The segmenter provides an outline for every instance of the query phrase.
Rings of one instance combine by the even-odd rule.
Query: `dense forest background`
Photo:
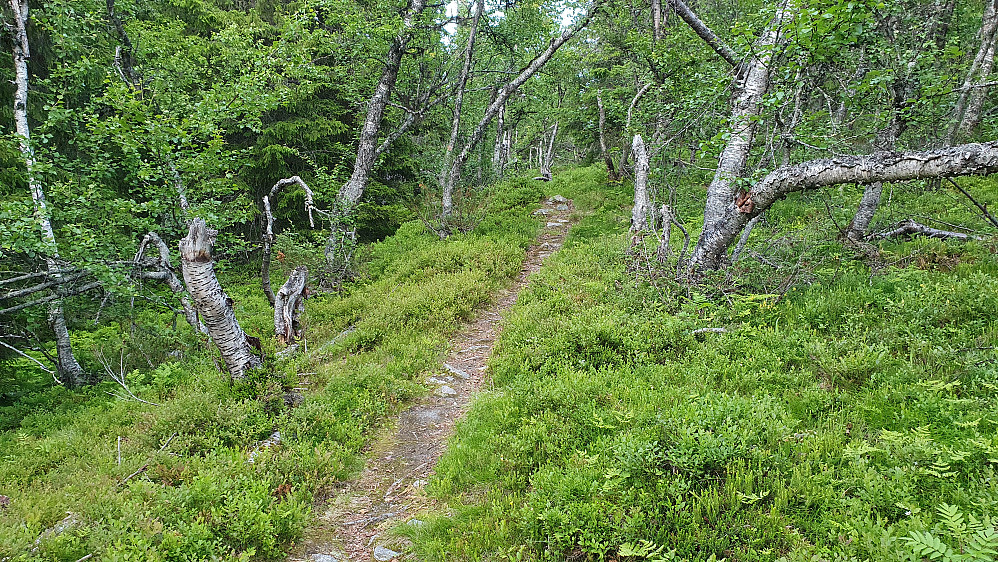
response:
[[[73,560],[100,551],[103,559],[278,558],[300,538],[314,500],[351,474],[373,429],[423,391],[419,378],[434,369],[449,334],[513,277],[540,224],[531,207],[544,196],[573,196],[579,219],[565,257],[514,313],[494,371],[507,396],[491,397],[458,437],[467,452],[446,456],[434,491],[464,514],[409,536],[422,556],[477,558],[491,549],[510,558],[730,559],[987,559],[995,554],[995,360],[995,220],[998,110],[994,74],[998,4],[995,0],[570,1],[372,2],[345,0],[4,0],[0,74],[0,524],[0,558]],[[284,446],[247,466],[243,457],[278,429]],[[532,372],[588,408],[585,421],[571,404],[521,377]],[[461,539],[501,520],[518,522],[478,544]],[[655,371],[679,391],[659,397],[648,373]],[[791,390],[790,377],[810,380],[808,390]],[[621,380],[649,389],[630,398]],[[485,435],[502,433],[512,441],[487,445]],[[506,505],[496,489],[523,503]]]

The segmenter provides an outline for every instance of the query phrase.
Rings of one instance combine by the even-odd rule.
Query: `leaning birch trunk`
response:
[[[500,88],[495,99],[486,109],[481,119],[463,148],[452,164],[450,173],[452,178],[459,179],[463,166],[470,157],[472,152],[484,136],[492,121],[511,96],[531,77],[550,60],[557,50],[581,30],[586,27],[601,4],[604,0],[595,0],[583,17],[572,27],[566,30],[558,37],[550,42],[549,46],[541,53],[536,56],[514,79]]]
[[[331,273],[336,277],[344,275],[356,239],[355,230],[348,225],[350,216],[362,196],[378,154],[377,140],[382,120],[397,79],[402,57],[411,38],[414,25],[426,5],[426,0],[412,0],[404,15],[401,31],[394,39],[387,55],[383,72],[368,105],[367,113],[360,134],[357,152],[351,177],[340,189],[337,196],[337,208],[324,253]]]
[[[649,229],[649,213],[651,209],[651,204],[648,191],[649,159],[641,134],[634,135],[632,146],[635,160],[634,202],[630,229],[632,233],[639,233]]]
[[[851,183],[897,182],[902,181],[991,174],[998,173],[998,140],[986,143],[973,143],[918,152],[879,152],[868,155],[854,155],[814,160],[779,168],[771,172],[755,185],[747,197],[745,208],[751,210],[733,214],[728,222],[720,225],[706,242],[707,246],[700,250],[701,256],[722,256],[739,235],[750,220],[763,212],[779,200],[792,193]],[[721,264],[718,259],[714,261],[691,262],[690,270],[715,269]]]
[[[725,236],[729,224],[741,214],[752,210],[743,206],[747,199],[738,187],[738,180],[744,172],[754,136],[756,122],[761,110],[761,101],[769,86],[769,65],[774,47],[780,40],[782,27],[787,11],[787,1],[778,6],[773,19],[757,41],[752,55],[747,61],[734,100],[730,122],[730,137],[720,155],[715,175],[708,189],[703,230],[693,251],[690,264],[692,269],[716,269],[720,266],[728,245],[719,250],[718,241]]]
[[[247,370],[261,365],[261,359],[255,355],[246,335],[237,321],[232,305],[233,301],[226,294],[217,279],[214,270],[212,256],[212,248],[218,232],[207,227],[203,219],[196,219],[190,222],[188,235],[179,242],[184,279],[197,308],[203,319],[209,335],[220,351],[223,359],[233,379],[243,379]]]
[[[274,239],[273,226],[273,217],[271,209],[271,200],[285,187],[291,185],[299,185],[305,193],[305,209],[309,217],[310,226],[314,228],[314,223],[312,215],[314,196],[311,190],[299,176],[295,175],[289,178],[281,179],[273,186],[269,193],[262,198],[264,213],[265,226],[262,241],[261,282],[264,291],[271,305],[275,305],[275,298],[272,288],[270,277],[271,256]]]
[[[882,195],[882,190],[883,186],[882,182],[875,182],[866,186],[858,208],[846,231],[846,237],[851,240],[856,241],[860,241],[865,238],[873,218],[878,208]]]
[[[303,332],[300,322],[300,316],[304,309],[304,301],[307,296],[306,288],[308,272],[307,267],[301,266],[294,270],[286,282],[279,290],[276,297],[274,316],[275,326],[275,334],[279,342],[285,345],[291,345],[301,337]]]
[[[149,232],[142,240],[133,261],[138,266],[142,268],[137,275],[143,279],[154,279],[164,281],[173,293],[179,297],[184,317],[194,330],[201,333],[207,334],[207,328],[199,320],[196,311],[191,303],[184,285],[174,272],[171,262],[169,248],[156,232]],[[155,246],[158,256],[154,258],[146,257],[146,251],[151,246]]]
[[[14,18],[12,49],[15,71],[14,120],[21,153],[25,163],[36,219],[40,228],[42,238],[49,250],[46,265],[49,275],[57,282],[63,274],[58,264],[58,249],[43,187],[34,172],[35,158],[30,143],[30,131],[27,112],[28,84],[28,72],[27,63],[30,53],[26,28],[28,20],[28,0],[9,0]],[[85,382],[83,370],[74,355],[62,305],[62,299],[55,299],[49,304],[48,317],[49,324],[55,335],[57,355],[57,373],[60,381],[70,386],[79,386]]]
[[[456,89],[451,132],[450,138],[445,150],[443,166],[441,172],[440,182],[442,187],[442,200],[443,216],[447,217],[451,214],[453,206],[453,193],[457,180],[451,172],[450,166],[453,159],[453,152],[459,136],[461,115],[463,99],[472,66],[473,54],[479,21],[484,5],[484,0],[477,0],[475,4],[475,10],[464,54],[464,61]]]
[[[946,137],[946,144],[953,144],[957,137],[958,133],[969,130],[967,106],[971,99],[975,84],[979,80],[984,81],[988,75],[983,72],[983,67],[990,51],[993,62],[993,50],[996,33],[998,29],[998,0],[988,0],[985,5],[980,32],[980,47],[962,85],[961,92],[953,112],[953,122]]]

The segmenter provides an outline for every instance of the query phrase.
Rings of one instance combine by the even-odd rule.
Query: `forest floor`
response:
[[[291,556],[291,561],[330,562],[389,560],[401,555],[406,539],[386,536],[386,531],[403,520],[415,525],[423,523],[413,515],[432,507],[433,501],[422,492],[459,419],[464,415],[476,392],[487,380],[487,363],[500,331],[503,314],[511,308],[532,274],[539,271],[545,260],[562,246],[571,224],[572,202],[560,196],[547,198],[544,206],[535,213],[547,221],[536,241],[528,249],[520,272],[512,286],[501,292],[494,301],[451,339],[441,373],[427,378],[426,382],[434,391],[405,411],[375,439],[366,452],[363,472],[355,479],[347,483],[318,508],[320,512]]]

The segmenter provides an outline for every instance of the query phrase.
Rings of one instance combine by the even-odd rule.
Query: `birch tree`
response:
[[[367,112],[360,132],[358,146],[351,177],[339,190],[336,201],[336,208],[330,234],[325,250],[327,265],[333,275],[338,278],[344,274],[356,241],[356,231],[348,224],[352,213],[361,198],[378,155],[378,139],[382,121],[397,80],[403,56],[413,35],[413,29],[426,5],[426,0],[411,0],[404,13],[400,31],[393,40],[384,63],[384,68],[367,107]]]
[[[62,278],[58,248],[51,221],[51,216],[43,187],[35,172],[35,158],[31,145],[27,106],[29,85],[28,72],[28,62],[30,55],[27,28],[29,17],[27,0],[8,0],[14,18],[12,48],[15,74],[14,119],[18,142],[24,162],[36,220],[43,240],[48,250],[45,260],[47,272],[56,283]],[[62,299],[53,299],[48,306],[48,322],[55,335],[57,355],[57,375],[62,382],[70,386],[78,386],[84,382],[84,372],[74,355],[63,309]]]
[[[466,142],[463,148],[451,164],[449,185],[456,185],[459,180],[463,167],[470,157],[474,149],[483,138],[492,122],[511,96],[521,87],[552,58],[559,48],[570,40],[573,36],[586,27],[602,4],[602,0],[595,0],[590,7],[575,24],[550,41],[546,49],[537,55],[511,80],[498,89],[495,99],[489,104],[479,122]],[[443,207],[442,212],[442,219],[446,222],[452,211],[452,207]]]

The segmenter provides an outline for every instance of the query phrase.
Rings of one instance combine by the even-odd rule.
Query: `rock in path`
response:
[[[392,559],[398,557],[401,553],[392,550],[381,546],[378,546],[374,549],[373,554],[374,558],[380,562],[387,562]]]

